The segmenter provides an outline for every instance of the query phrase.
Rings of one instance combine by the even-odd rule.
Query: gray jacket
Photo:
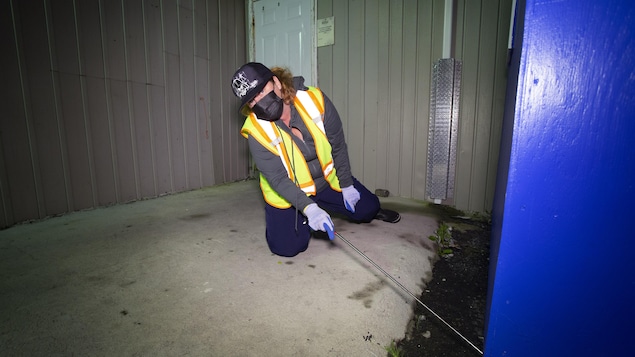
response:
[[[250,135],[248,141],[251,153],[259,171],[263,174],[273,189],[298,209],[302,210],[313,202],[294,182],[289,179],[287,172],[279,157],[272,153]],[[325,103],[324,124],[326,135],[332,147],[332,154],[337,175],[341,187],[346,187],[353,184],[348,153],[341,120],[335,107],[329,98],[323,94]],[[292,134],[290,128],[279,120],[275,122],[279,129],[288,132],[300,150],[308,164],[318,192],[329,187],[325,179],[317,156],[313,139],[296,108],[292,102],[290,126],[299,129],[305,141]],[[294,77],[294,85],[297,90],[307,90],[303,77]]]

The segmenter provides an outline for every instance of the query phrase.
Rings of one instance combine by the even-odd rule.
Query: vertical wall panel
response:
[[[68,177],[66,183],[64,192],[72,196],[70,204],[71,210],[78,210],[93,207],[94,203],[89,160],[89,155],[83,106],[82,97],[82,88],[80,78],[77,74],[58,73],[59,83],[59,91],[61,108],[60,113],[64,117],[63,128],[65,145],[64,152],[68,155],[66,158],[68,162]]]
[[[244,121],[230,120],[230,134],[229,141],[238,144],[232,148],[234,163],[231,177],[239,177],[244,170],[249,164],[249,151],[247,141],[241,136],[240,131]],[[235,27],[234,32],[237,36],[233,43],[236,53],[236,60],[244,63],[247,56],[246,45],[239,45],[243,43],[247,35],[245,31],[246,26],[240,26],[236,27],[236,25],[242,23],[246,18],[246,14],[244,2],[236,2],[234,9],[234,15],[232,23]],[[226,78],[220,84],[226,93],[232,93],[227,96],[233,98],[233,93],[226,83],[230,83],[233,74],[238,67],[237,65]],[[235,112],[235,106],[230,109]]]
[[[134,160],[134,149],[132,143],[134,133],[131,132],[131,119],[129,113],[128,87],[126,82],[109,79],[107,83],[109,91],[110,105],[112,109],[110,112],[114,137],[113,138],[113,143],[115,158],[118,193],[117,202],[128,202],[133,201],[138,198],[136,187],[136,178]]]
[[[104,23],[101,30],[105,32],[105,47],[106,81],[109,109],[109,118],[111,122],[113,136],[111,140],[113,144],[117,191],[117,202],[129,202],[138,198],[136,182],[136,176],[134,160],[135,153],[132,140],[134,136],[130,115],[130,104],[128,96],[128,85],[127,81],[123,10],[121,2],[109,1],[103,1],[102,6]]]
[[[208,100],[209,105],[205,106],[209,109],[208,115],[209,117],[209,146],[211,151],[211,155],[208,159],[212,167],[211,178],[212,182],[224,182],[224,169],[223,160],[222,121],[223,113],[229,109],[224,106],[231,107],[230,98],[224,86],[220,77],[226,67],[229,72],[232,66],[226,65],[221,61],[221,54],[229,55],[222,50],[225,41],[221,36],[227,34],[227,30],[221,28],[221,16],[220,7],[216,1],[207,2],[207,17],[209,21],[207,34],[208,38],[209,47],[208,51],[209,55],[208,76],[207,80],[210,90]],[[213,28],[222,29],[220,32],[212,32]],[[227,61],[233,64],[236,62]]]
[[[414,155],[414,142],[415,124],[418,114],[415,109],[417,100],[415,88],[417,84],[416,79],[418,75],[416,68],[417,63],[420,59],[416,55],[416,46],[418,33],[417,32],[417,0],[404,0],[403,25],[403,36],[404,46],[402,49],[402,62],[404,75],[402,83],[403,89],[402,96],[403,118],[400,129],[401,133],[400,152],[399,189],[400,195],[407,197],[412,197],[413,176],[414,164],[415,160],[424,158],[416,158]]]
[[[25,99],[26,105],[30,107],[32,124],[30,135],[32,139],[33,160],[35,169],[36,183],[41,189],[42,201],[38,211],[54,214],[64,213],[68,210],[65,188],[65,182],[62,151],[60,140],[60,129],[57,112],[53,78],[51,68],[51,57],[48,34],[48,27],[45,3],[33,1],[18,1],[20,14],[30,14],[22,17],[21,37],[24,56],[25,76],[29,89]]]
[[[389,98],[386,94],[387,83],[389,82],[390,54],[385,50],[390,44],[390,17],[385,15],[390,12],[390,2],[386,1],[379,1],[377,8],[377,21],[376,25],[377,31],[377,44],[375,48],[377,56],[376,82],[384,85],[378,85],[376,92],[376,127],[374,135],[367,139],[373,141],[374,149],[373,155],[367,159],[373,159],[373,170],[367,172],[375,178],[371,183],[366,180],[365,184],[373,185],[371,187],[383,188],[387,187],[387,179],[388,171],[387,167],[388,159],[388,153],[385,147],[388,137],[388,130],[390,127],[392,119],[392,114],[389,109]]]
[[[90,138],[92,145],[92,156],[94,168],[95,183],[97,192],[97,205],[109,205],[117,202],[116,178],[114,169],[115,163],[113,159],[112,150],[111,131],[108,113],[108,104],[104,78],[86,77],[86,82],[87,102],[90,130]]]
[[[457,22],[459,26],[456,39],[457,56],[463,58],[463,75],[468,75],[464,79],[462,87],[461,118],[459,132],[460,141],[457,162],[456,205],[464,209],[476,211],[490,210],[493,199],[493,193],[501,130],[502,115],[506,78],[507,41],[511,11],[511,1],[487,2],[459,1],[457,9]]]
[[[183,134],[183,121],[181,103],[180,78],[180,68],[178,55],[170,53],[168,53],[166,59],[167,75],[166,77],[167,81],[166,85],[167,89],[166,95],[167,107],[167,115],[170,149],[170,153],[172,161],[173,175],[172,174],[174,189],[178,191],[184,191],[187,186],[185,154]]]
[[[333,13],[324,15],[323,17],[331,16],[337,14],[335,18],[335,29],[334,40],[337,46],[333,46],[332,56],[333,72],[326,75],[320,75],[320,68],[318,68],[318,78],[320,79],[327,76],[332,78],[333,87],[330,92],[325,93],[330,97],[338,111],[343,123],[345,132],[349,132],[346,128],[348,121],[349,95],[347,76],[348,78],[349,38],[347,29],[349,28],[349,4],[345,1],[333,1]],[[355,162],[350,162],[354,169],[359,169]],[[352,141],[347,137],[347,145]],[[318,7],[320,6],[320,2],[318,2]]]
[[[192,9],[181,6],[179,13],[179,29],[180,34],[179,43],[180,52],[179,57],[180,61],[181,81],[181,97],[182,113],[184,128],[184,137],[187,138],[184,142],[185,150],[185,163],[187,184],[188,189],[200,187],[199,140],[199,122],[196,115],[196,111],[199,101],[196,95],[196,79],[194,56],[194,34]],[[183,3],[191,4],[187,1]]]
[[[496,71],[496,49],[498,26],[498,22],[489,20],[490,17],[499,18],[497,2],[484,1],[483,6],[484,19],[481,24],[480,35],[480,46],[478,54],[478,66],[479,79],[477,85],[477,105],[474,139],[474,156],[471,160],[473,164],[473,179],[469,184],[470,199],[467,204],[462,204],[470,209],[474,209],[487,201],[486,192],[488,173],[487,175],[490,144],[493,136],[491,131],[493,95],[495,87]]]
[[[438,33],[443,27],[443,17],[444,1],[434,1],[432,2],[419,2],[417,10],[417,35],[416,56],[418,60],[416,64],[415,105],[416,118],[415,125],[413,173],[412,190],[412,197],[425,197],[425,191],[427,174],[426,160],[428,153],[429,121],[422,113],[429,113],[432,77],[431,76],[433,65],[442,49],[441,41],[435,41],[433,34]]]
[[[477,29],[481,27],[482,16],[481,1],[464,1],[459,3],[457,11],[461,16],[457,16],[457,21],[462,25],[462,36],[458,36],[456,56],[462,59],[462,80],[459,131],[459,137],[456,166],[455,196],[454,201],[457,205],[465,207],[469,206],[470,182],[475,179],[473,175],[473,164],[471,159],[474,154],[475,135],[477,112],[478,83],[480,79],[478,69],[478,56],[480,44],[480,35],[478,31],[467,31],[471,29]]]
[[[361,147],[363,155],[363,166],[356,162],[357,169],[362,172],[366,179],[364,183],[372,187],[376,187],[376,179],[377,163],[375,159],[377,154],[378,145],[377,138],[379,116],[378,116],[379,86],[365,86],[365,90],[362,91],[364,97],[363,100],[364,116],[363,127],[363,139]],[[379,33],[379,2],[375,0],[365,2],[364,28],[366,29],[366,35],[364,38],[363,60],[364,64],[362,68],[364,69],[363,83],[367,82],[372,83],[379,83]]]
[[[91,0],[68,2],[34,0],[3,2],[1,37],[8,51],[2,55],[2,70],[8,72],[2,85],[3,98],[13,99],[2,107],[4,114],[0,127],[1,163],[0,178],[0,227],[70,211],[119,203],[243,179],[248,176],[248,152],[246,142],[239,134],[240,125],[237,104],[228,83],[235,69],[246,61],[245,10],[244,3],[231,0],[196,0],[190,1],[162,0]]]
[[[13,209],[11,205],[11,200],[9,188],[8,184],[8,177],[6,169],[7,167],[4,158],[5,154],[3,150],[4,150],[4,146],[0,129],[0,227],[4,227],[8,225],[13,221]]]
[[[218,148],[221,156],[223,171],[223,181],[230,177],[235,177],[242,169],[248,165],[246,159],[249,155],[246,142],[239,133],[244,120],[242,116],[237,113],[237,101],[230,88],[231,77],[237,68],[246,62],[246,48],[244,44],[245,34],[245,27],[235,27],[239,20],[245,18],[244,2],[240,1],[221,6],[219,13],[220,17],[220,32],[221,52],[227,56],[222,63],[222,70],[216,81],[212,81],[212,86],[217,86],[222,99],[222,110],[221,117],[230,119],[221,121],[221,132],[223,136],[221,142],[222,147]],[[236,46],[242,42],[242,46]],[[210,75],[211,80],[215,78]]]
[[[364,17],[366,9],[366,5],[364,0],[350,0],[348,14],[348,30],[349,42],[347,59],[348,63],[348,70],[346,86],[348,91],[348,105],[347,110],[340,113],[345,115],[343,118],[347,141],[350,161],[353,168],[361,177],[364,171],[364,120],[366,112],[370,111],[365,107],[364,98],[365,75],[364,77],[365,63],[364,64],[365,55],[365,26]]]
[[[76,4],[75,13],[76,17],[79,57],[80,80],[82,84],[83,102],[87,131],[86,135],[89,165],[89,176],[83,179],[91,183],[93,206],[108,205],[116,202],[116,195],[114,169],[112,158],[106,89],[104,79],[104,56],[102,44],[102,18],[98,1],[81,1]]]
[[[163,29],[161,0],[143,0],[144,7],[146,59],[147,63],[148,101],[151,132],[152,149],[155,162],[155,177],[157,194],[161,195],[173,191],[173,182],[171,166],[170,143],[168,139],[168,125],[166,111],[165,73],[164,72],[165,62],[163,42]]]
[[[173,178],[172,163],[169,145],[166,109],[165,86],[150,85],[149,92],[149,99],[150,115],[152,126],[151,136],[153,143],[153,150],[156,161],[156,178],[157,194],[161,195],[166,193],[173,192]]]
[[[210,133],[210,127],[208,114],[209,98],[209,91],[207,78],[208,76],[208,62],[206,58],[195,57],[196,74],[196,96],[197,96],[195,116],[194,120],[197,122],[197,143],[200,156],[198,163],[200,186],[209,186],[213,184],[212,172],[213,172],[211,156]]]
[[[198,124],[198,149],[200,153],[199,166],[201,186],[208,186],[213,185],[212,167],[211,152],[211,147],[208,108],[210,101],[209,84],[208,75],[209,77],[208,44],[208,26],[207,15],[208,11],[206,2],[203,0],[194,0],[194,46],[195,62],[196,110],[196,120]]]
[[[387,152],[387,162],[388,174],[386,186],[376,188],[389,189],[393,194],[400,195],[400,169],[401,165],[400,156],[401,148],[400,144],[401,140],[401,124],[404,119],[402,101],[402,97],[404,89],[402,84],[405,77],[409,74],[404,72],[402,67],[403,59],[402,49],[404,44],[402,21],[404,14],[404,5],[402,1],[390,2],[389,21],[389,44],[387,50],[389,54],[389,76],[385,94],[389,99],[389,121],[390,125],[386,128],[387,132],[387,140],[384,145]]]
[[[228,96],[229,94],[225,88],[224,83],[230,83],[230,76],[226,76],[224,81],[220,73],[229,73],[236,70],[241,64],[236,58],[236,46],[234,45],[237,39],[232,24],[232,19],[235,15],[233,6],[229,5],[224,7],[217,6],[217,26],[222,30],[217,34],[218,44],[218,56],[217,60],[218,66],[213,69],[217,76],[214,82],[214,75],[209,76],[212,79],[211,86],[215,87],[214,96],[220,99],[220,105],[216,107],[218,109],[213,114],[212,124],[213,146],[215,174],[216,181],[221,182],[225,181],[231,174],[232,167],[231,162],[231,143],[229,140],[231,133],[231,122],[226,122],[220,119],[224,117],[234,118],[234,120],[238,121],[236,112],[231,109],[238,105],[238,101]],[[220,53],[229,57],[227,62],[220,62]],[[235,105],[229,105],[232,101]]]
[[[179,8],[175,0],[168,0],[163,3],[162,13],[163,19],[163,32],[165,47],[165,65],[164,69],[166,76],[166,97],[167,111],[166,109],[169,136],[168,139],[170,150],[173,184],[173,189],[177,191],[182,191],[186,189],[187,185],[185,154],[183,131],[184,126],[183,121],[181,103],[181,69],[179,55]]]
[[[21,25],[18,13],[13,16],[17,9],[14,4],[4,0],[0,5],[0,40],[3,50],[0,56],[0,68],[4,69],[2,85],[0,85],[0,109],[2,113],[0,117],[0,144],[2,144],[2,165],[0,178],[3,182],[0,186],[2,202],[2,220],[5,225],[9,225],[14,222],[26,220],[39,215],[38,193],[34,188],[36,187],[29,133],[29,108],[25,106],[25,93],[28,89],[22,79],[24,75],[23,56],[20,46],[20,32]]]
[[[129,85],[129,97],[132,107],[131,116],[134,120],[134,146],[136,154],[135,162],[136,170],[138,174],[136,178],[139,198],[148,197],[153,197],[157,195],[155,176],[155,170],[152,140],[152,130],[149,119],[148,102],[148,87],[145,83],[131,82]]]
[[[503,124],[506,96],[508,85],[508,73],[512,72],[509,56],[511,52],[510,48],[504,56],[500,54],[501,48],[501,44],[509,41],[510,34],[506,27],[509,28],[511,20],[506,21],[503,19],[509,19],[515,11],[513,4],[508,1],[500,1],[498,13],[499,15],[497,35],[497,54],[495,58],[495,71],[494,86],[492,100],[492,118],[490,130],[492,136],[490,140],[490,149],[488,154],[487,167],[488,165],[485,193],[485,203],[494,202],[499,158],[499,154],[502,146],[503,129]]]
[[[464,45],[465,63],[471,67],[463,73],[469,73],[461,93],[466,97],[463,103],[468,104],[460,108],[467,111],[460,122],[460,146],[465,149],[458,151],[457,166],[459,167],[458,171],[464,174],[457,177],[457,203],[470,207],[470,190],[473,182],[478,181],[477,169],[472,159],[478,152],[479,115],[484,104],[479,101],[479,97],[482,95],[481,88],[482,83],[490,78],[482,75],[479,71],[480,60],[478,61],[480,51],[486,44],[480,33],[475,31],[466,34]],[[488,25],[483,18],[485,11],[480,4],[467,1],[463,18],[466,22],[466,28],[481,28]]]
[[[59,109],[58,113],[63,119],[63,140],[68,170],[64,192],[71,197],[70,201],[70,210],[77,210],[91,207],[95,204],[87,138],[87,132],[82,81],[79,75],[80,71],[77,31],[73,4],[69,2],[51,2],[50,21],[55,54],[53,54],[54,64],[53,73],[58,83],[56,87]]]
[[[132,123],[135,172],[136,188],[139,197],[152,197],[157,194],[156,189],[154,167],[154,161],[148,103],[148,93],[145,44],[145,29],[143,5],[142,0],[124,1],[123,6],[125,37],[126,65],[129,108],[129,113]]]

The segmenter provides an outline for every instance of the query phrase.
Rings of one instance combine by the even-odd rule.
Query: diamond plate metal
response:
[[[458,135],[459,102],[460,96],[461,62],[451,58],[438,60],[434,65],[433,70],[430,106],[430,120],[428,140],[427,174],[426,193],[429,199],[436,201],[453,197],[456,162],[456,151]]]

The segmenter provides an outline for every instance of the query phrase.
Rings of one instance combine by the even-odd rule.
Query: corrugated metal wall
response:
[[[121,203],[238,180],[249,176],[248,147],[238,132],[243,120],[236,113],[237,104],[228,83],[235,69],[246,61],[245,1],[223,0],[84,0],[80,1],[12,0],[0,3],[0,42],[3,46],[0,63],[2,69],[0,139],[0,228],[19,222],[84,209]],[[318,0],[318,18],[335,16],[335,45],[318,48],[319,84],[334,101],[343,119],[355,175],[371,189],[384,188],[397,196],[425,199],[426,162],[432,65],[442,53],[444,0]],[[453,57],[463,62],[459,142],[454,203],[458,208],[473,211],[488,211],[492,203],[506,80],[506,49],[512,0],[455,0],[455,35],[453,41]]]
[[[248,175],[248,150],[238,131],[242,123],[236,112],[237,105],[229,85],[231,75],[246,58],[245,1],[223,0],[84,0],[80,1],[12,0],[0,4],[0,36],[3,52],[0,57],[3,79],[0,89],[1,106],[0,137],[0,228],[19,222],[89,208],[126,202],[243,179]]]
[[[457,19],[455,57],[463,61],[459,129],[459,137],[455,191],[455,204],[457,208],[480,212],[491,211],[493,202],[499,153],[506,92],[508,67],[508,51],[509,33],[512,10],[512,0],[464,0],[457,2]]]
[[[318,84],[333,100],[344,122],[354,174],[370,189],[383,188],[398,196],[425,199],[427,141],[429,122],[430,87],[433,63],[442,56],[445,0],[319,0],[317,18],[335,16],[335,45],[318,48]],[[493,198],[505,94],[507,49],[512,0],[455,0],[453,57],[463,62],[459,128],[459,139],[454,198],[448,202],[463,210],[484,212],[491,209]]]

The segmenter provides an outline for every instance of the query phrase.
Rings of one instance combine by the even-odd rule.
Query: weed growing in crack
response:
[[[454,244],[451,234],[451,228],[446,224],[443,221],[433,235],[431,235],[427,238],[437,243],[437,252],[440,256],[444,257],[448,256],[454,252],[451,248]]]
[[[396,345],[395,341],[391,341],[391,343],[389,346],[385,346],[384,348],[387,352],[390,357],[400,357],[401,355],[401,348],[400,348]]]

